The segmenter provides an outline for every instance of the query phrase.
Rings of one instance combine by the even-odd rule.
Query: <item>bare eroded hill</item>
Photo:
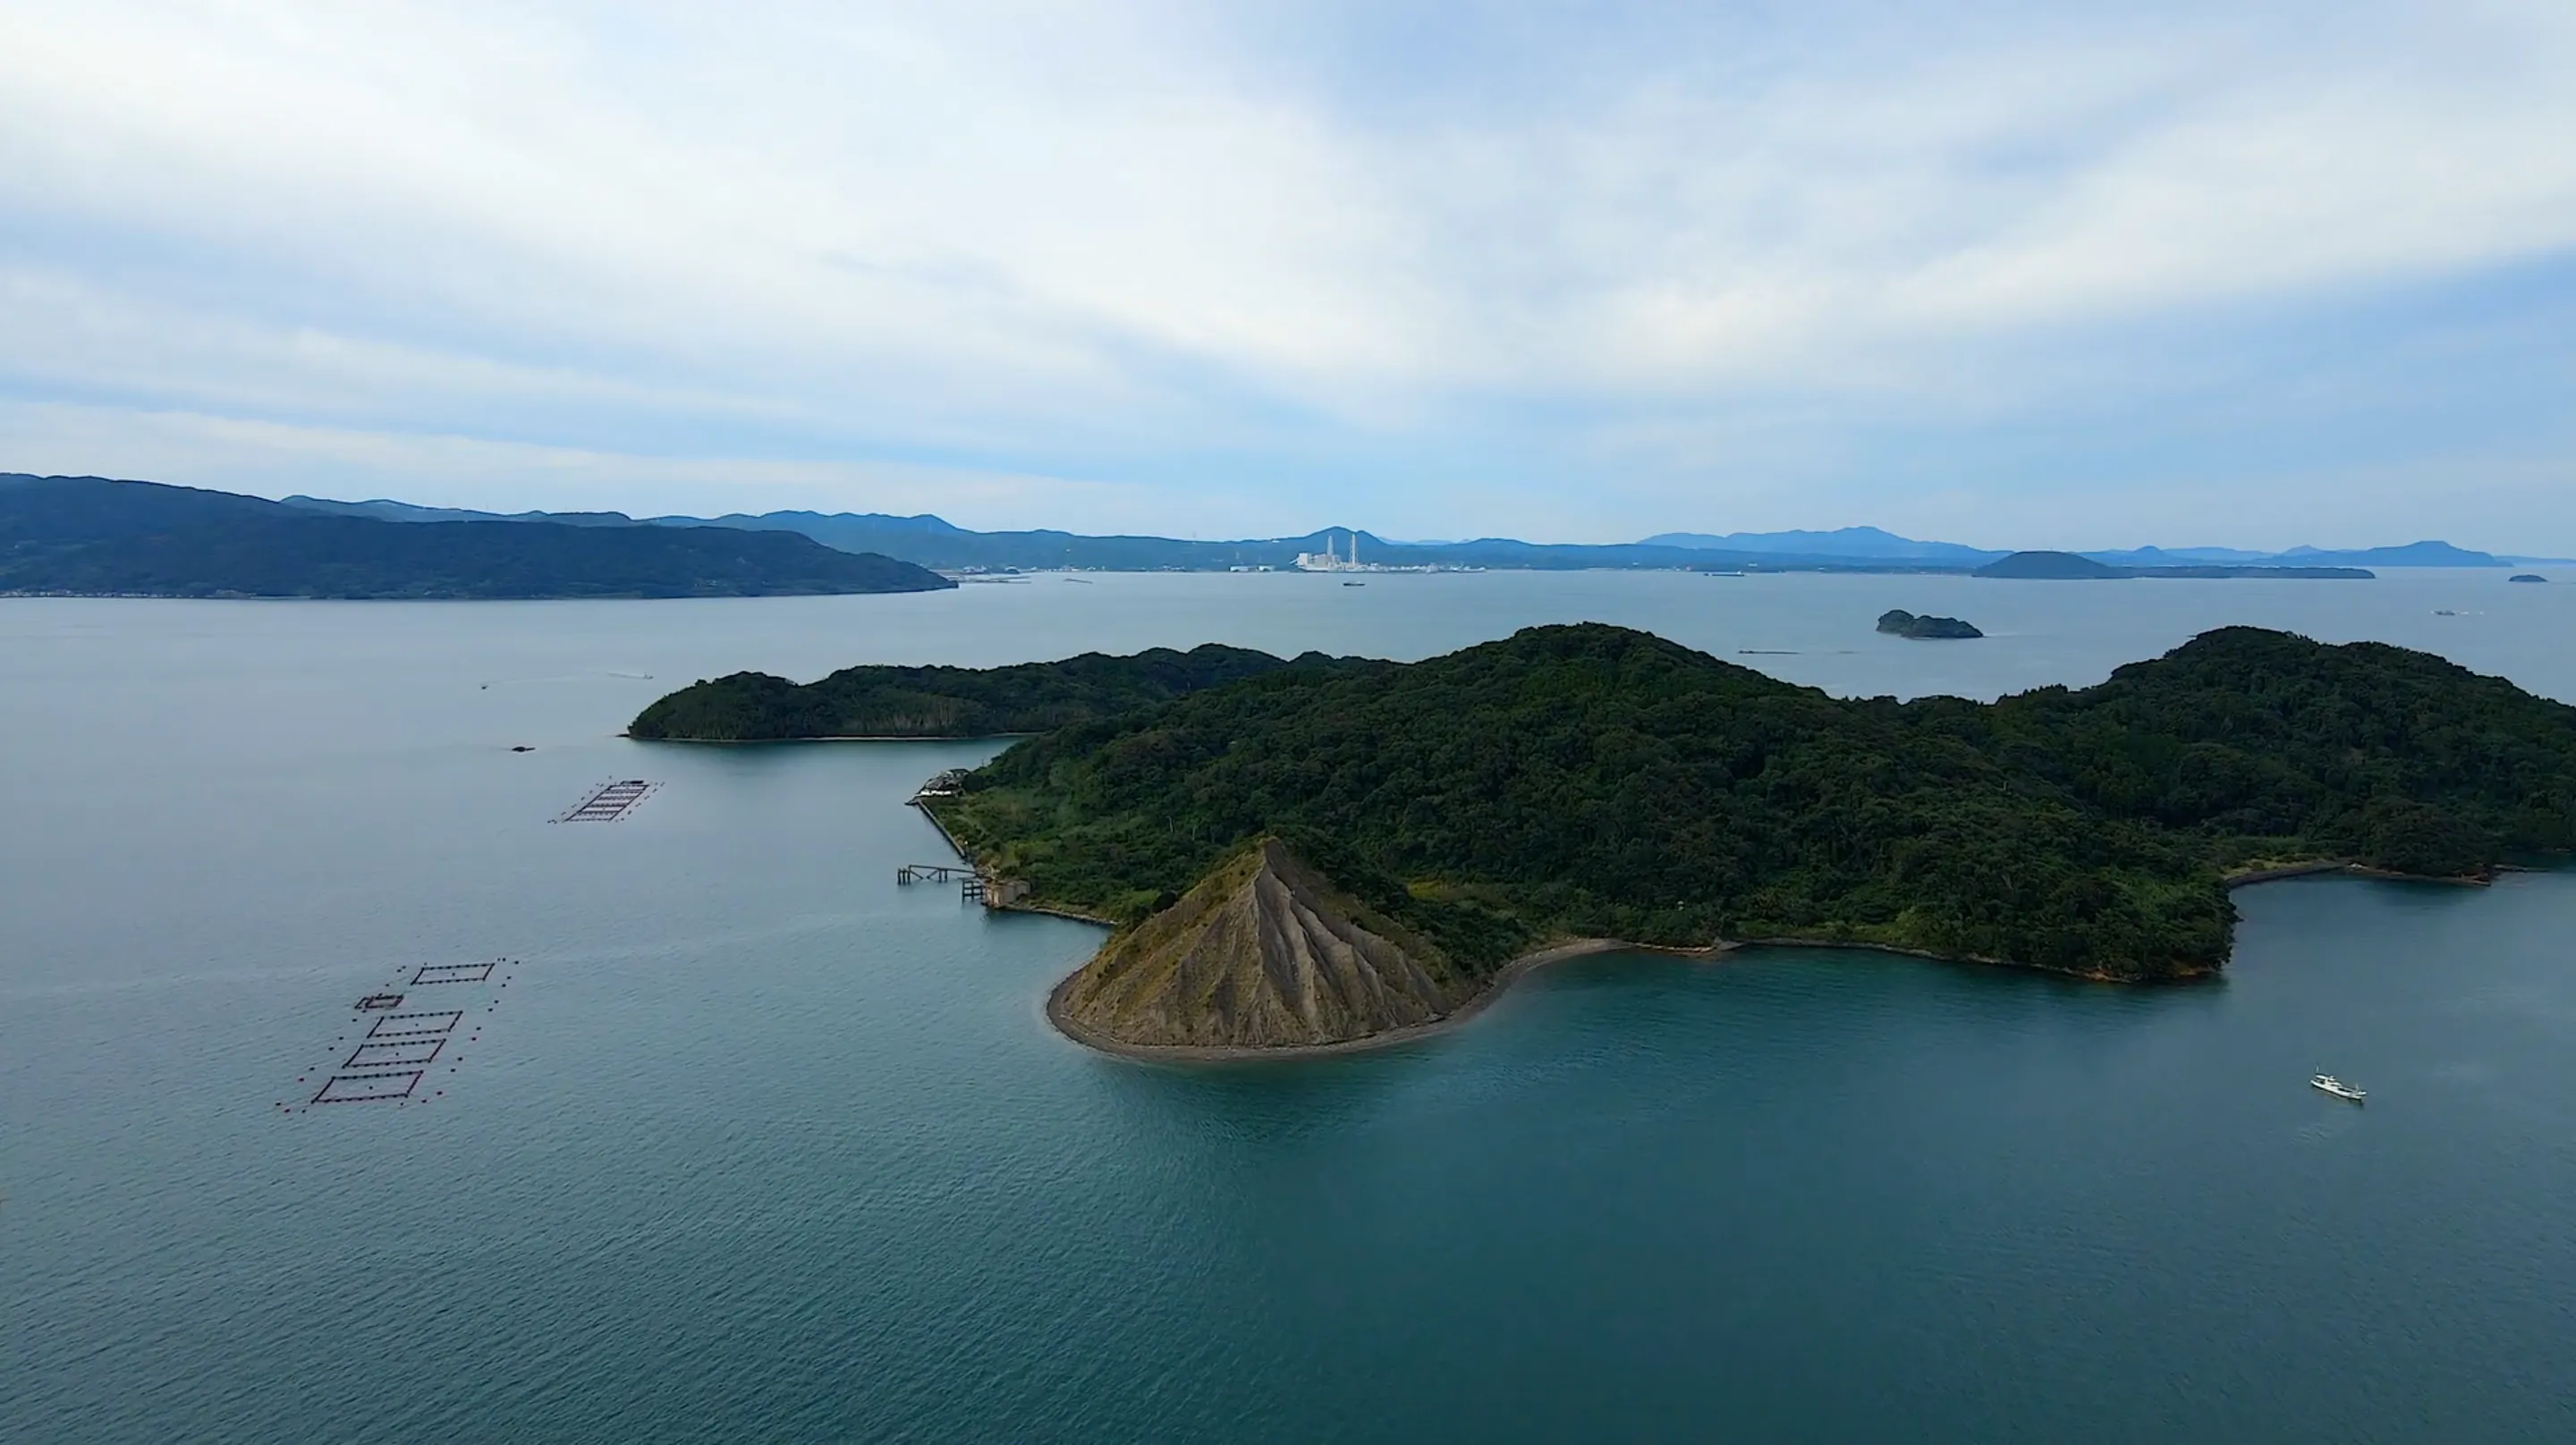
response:
[[[1476,991],[1438,948],[1339,892],[1276,839],[1265,839],[1204,879],[1172,905],[1111,940],[1088,964],[1058,987],[1048,1006],[1058,1024],[1077,1038],[1112,1048],[1266,1048],[1340,1042],[1438,1020]]]

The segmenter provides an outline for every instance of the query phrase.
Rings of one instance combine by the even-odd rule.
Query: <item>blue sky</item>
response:
[[[1396,537],[1498,533],[1561,541],[1863,523],[1987,545],[2355,545],[2436,536],[2506,551],[2576,553],[2576,8],[2562,0],[2210,4],[1332,5],[641,4],[15,0],[0,31],[0,467],[507,508],[935,510],[963,524],[1260,536],[1354,523]]]

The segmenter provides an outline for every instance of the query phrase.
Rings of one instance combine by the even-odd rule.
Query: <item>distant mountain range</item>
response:
[[[2487,567],[2556,560],[2497,555],[2460,548],[2443,541],[2420,541],[2399,546],[2336,550],[2302,546],[2276,553],[2217,547],[2108,549],[2071,553],[2117,568],[2164,569],[2180,567]],[[1829,532],[1801,531],[1726,534],[1666,533],[1645,539],[1647,544],[1748,553],[1786,552],[1892,561],[1937,562],[1973,568],[2003,559],[2009,551],[1981,549],[1956,543],[1910,539],[1872,527],[1852,527]]]
[[[796,532],[841,550],[873,552],[944,570],[1080,568],[1107,570],[1220,570],[1230,567],[1288,567],[1300,553],[1343,550],[1356,534],[1365,560],[1389,565],[1546,569],[1611,567],[1746,570],[1967,571],[2000,560],[2012,551],[1906,538],[1874,527],[1726,534],[1664,532],[1627,545],[1534,544],[1500,537],[1448,542],[1395,542],[1361,530],[1329,529],[1294,537],[1203,542],[1150,536],[1097,536],[1050,530],[981,532],[960,528],[936,516],[777,511],[754,515],[629,517],[621,513],[491,513],[419,506],[387,499],[351,503],[296,495],[286,505],[393,521],[537,521],[586,526],[712,527]],[[2345,551],[2300,547],[2276,554],[2220,547],[2138,548],[2077,553],[2113,567],[2136,569],[2231,567],[2492,567],[2556,559],[2503,556],[2424,540],[2400,546]]]
[[[1436,543],[1397,543],[1364,531],[1327,529],[1296,537],[1211,541],[1144,536],[1092,536],[1052,530],[980,532],[959,528],[935,516],[785,511],[705,517],[667,516],[633,519],[617,513],[509,514],[462,512],[380,499],[356,503],[295,496],[285,505],[387,521],[575,522],[583,526],[712,527],[799,533],[833,548],[877,553],[948,571],[1079,569],[1124,571],[1289,568],[1300,554],[1330,551],[1347,556],[1355,536],[1363,561],[1393,566],[1551,570],[1594,568],[1736,569],[1747,565],[1832,570],[1922,570],[1920,564],[1824,555],[1717,552],[1652,544],[1537,544],[1498,538]]]
[[[407,524],[213,491],[98,478],[0,474],[0,593],[196,597],[283,597],[380,599],[736,596],[922,591],[955,587],[955,582],[910,562],[837,550],[802,536],[713,527],[638,528],[623,521],[582,527],[550,519],[440,519]]]
[[[1669,533],[1622,545],[1539,544],[1504,538],[1400,543],[1341,528],[1282,538],[1206,541],[1039,530],[978,533],[930,515],[780,511],[756,515],[631,517],[615,512],[501,514],[379,500],[353,502],[298,496],[279,501],[143,482],[0,474],[0,593],[399,598],[716,596],[921,590],[955,585],[943,575],[1058,569],[1133,571],[1292,568],[1301,554],[1330,553],[1388,567],[1554,570],[1613,568],[1722,572],[1813,571],[1972,573],[2021,554],[1906,538],[1876,528],[1729,534]],[[2325,568],[2496,567],[2523,561],[2429,541],[2352,552],[2304,548],[2270,554],[2220,548],[2138,549],[2065,555],[2126,576],[2320,575]],[[2025,576],[2032,563],[2016,562],[2001,571]],[[2039,570],[2073,576],[2066,561]]]

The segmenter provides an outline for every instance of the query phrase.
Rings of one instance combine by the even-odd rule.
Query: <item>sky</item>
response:
[[[2516,553],[2576,555],[2576,9],[2568,0],[1658,4],[1304,3],[565,3],[561,0],[0,0],[0,470],[121,475],[279,496],[294,492],[504,509],[934,511],[964,526],[1258,537],[1353,525],[1395,538],[1511,535],[1557,542],[1859,524],[1989,546],[2367,545],[2435,537]]]

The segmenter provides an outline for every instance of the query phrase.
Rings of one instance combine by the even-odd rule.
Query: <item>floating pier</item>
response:
[[[569,809],[553,818],[554,822],[614,822],[628,815],[659,787],[658,783],[637,779],[624,779],[602,784]]]
[[[904,864],[897,869],[897,884],[958,881],[962,901],[982,902],[987,909],[999,909],[1017,902],[1028,894],[1031,886],[1026,880],[1002,877],[985,872],[970,862],[951,865]],[[918,809],[962,860],[971,857],[927,805],[928,800],[957,796],[963,792],[968,769],[949,769],[938,774],[921,785],[907,803]]]
[[[961,901],[977,901],[996,908],[1015,902],[1029,892],[1029,885],[1023,880],[1002,878],[984,873],[969,865],[932,865],[910,864],[897,868],[896,881],[899,885],[958,882]]]

